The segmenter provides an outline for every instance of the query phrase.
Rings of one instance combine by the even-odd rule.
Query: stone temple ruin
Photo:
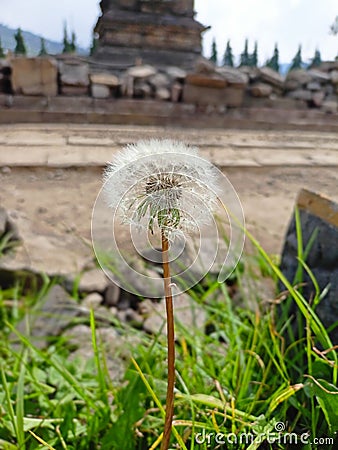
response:
[[[207,29],[194,19],[194,0],[102,0],[100,4],[102,14],[99,18],[94,30],[98,35],[98,47],[94,56],[97,61],[108,63],[120,69],[135,65],[137,61],[158,66],[178,66],[185,69],[191,69],[202,50],[201,33]]]

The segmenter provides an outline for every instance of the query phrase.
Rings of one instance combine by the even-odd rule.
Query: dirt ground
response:
[[[219,164],[219,159],[222,152],[222,139],[218,142],[214,132],[201,130],[200,135],[203,153],[216,156],[217,162],[235,188],[242,203],[248,228],[259,240],[265,249],[272,253],[280,253],[285,232],[292,213],[298,191],[303,187],[325,195],[338,202],[338,149],[336,136],[318,133],[299,133],[295,132],[281,133],[275,138],[276,134],[234,131],[238,144],[231,147],[231,164],[227,165],[225,152],[223,164]],[[92,208],[101,185],[102,167],[101,161],[75,166],[75,163],[50,165],[36,162],[39,149],[52,144],[45,137],[46,127],[42,125],[25,131],[20,128],[7,126],[0,131],[0,204],[9,210],[15,210],[23,213],[33,222],[36,233],[73,233],[89,241]],[[78,137],[77,148],[81,146],[80,136],[96,141],[96,149],[102,138],[102,130],[105,130],[103,146],[106,152],[110,152],[111,141],[117,136],[126,142],[131,132],[120,127],[115,134],[111,127],[93,128],[78,125],[72,132]],[[64,147],[70,144],[69,135],[64,145],[61,140],[56,146],[56,135],[64,136],[64,132],[70,128],[59,126],[54,129],[53,152],[64,151]],[[271,152],[271,163],[251,164],[248,157],[257,162],[253,155],[261,155],[260,149]],[[330,160],[320,163],[320,153],[323,146],[330,154]],[[180,130],[174,133],[189,140],[189,131]],[[306,158],[313,161],[303,163],[299,156],[304,151],[308,152]],[[156,134],[160,130],[149,129],[149,133]],[[213,142],[213,147],[208,148],[208,138]],[[23,162],[18,161],[18,155],[22,155]],[[33,129],[35,142],[31,143]],[[273,161],[274,153],[280,155]],[[222,138],[222,130],[216,131]],[[165,133],[170,135],[170,130],[165,129]],[[36,136],[40,136],[40,141],[36,142]],[[133,133],[137,140],[139,133]],[[198,131],[194,131],[195,141]],[[238,160],[236,164],[236,152],[238,152]],[[29,154],[33,156],[30,164]],[[30,150],[30,143],[35,148]],[[92,150],[87,146],[87,153]],[[14,161],[11,165],[11,154]],[[246,156],[245,162],[243,152]]]

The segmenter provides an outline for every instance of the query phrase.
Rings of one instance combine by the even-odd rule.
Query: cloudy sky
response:
[[[272,55],[274,43],[278,43],[281,62],[289,62],[296,53],[299,44],[302,44],[304,61],[311,59],[317,46],[320,50],[323,59],[333,59],[338,53],[338,36],[329,35],[329,28],[338,12],[338,0],[195,0],[195,8],[198,20],[205,25],[210,25],[211,29],[204,34],[204,53],[209,56],[212,38],[216,39],[219,55],[221,59],[227,39],[231,40],[234,54],[238,55],[243,51],[245,37],[249,39],[249,50],[253,51],[254,41],[258,42],[260,63]],[[99,0],[0,0],[0,23],[16,28],[20,26],[22,29],[36,33],[52,40],[61,41],[63,32],[63,24],[66,20],[70,29],[75,31],[78,42],[82,47],[88,47],[90,43],[92,30],[99,13]]]

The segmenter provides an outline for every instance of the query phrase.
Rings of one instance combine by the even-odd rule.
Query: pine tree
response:
[[[230,40],[228,40],[227,43],[225,52],[223,58],[223,66],[228,66],[232,67],[234,66],[232,49],[230,44]]]
[[[65,22],[64,27],[63,44],[63,48],[62,53],[68,53],[72,51],[71,48],[71,44],[68,39],[67,25]]]
[[[255,43],[254,50],[250,57],[249,58],[250,66],[253,67],[257,67],[258,61],[258,47],[257,40]]]
[[[70,49],[71,52],[76,52],[76,36],[74,31],[73,31],[71,36]]]
[[[47,55],[47,52],[45,44],[45,39],[43,38],[41,38],[40,43],[40,47],[39,56],[43,56]]]
[[[291,66],[290,65],[289,71],[295,70],[297,69],[301,69],[303,64],[302,60],[301,51],[301,45],[300,45],[296,54],[292,61]]]
[[[317,49],[316,48],[315,53],[310,65],[312,67],[317,67],[321,65],[322,61],[320,51]]]
[[[243,66],[249,66],[250,64],[250,57],[248,51],[248,39],[246,39],[245,42],[244,50],[242,54],[240,56],[240,67]]]
[[[14,53],[17,55],[25,55],[27,54],[27,50],[25,45],[24,40],[22,33],[21,28],[18,28],[17,32],[14,36],[16,42],[16,46],[14,50]]]
[[[272,58],[267,61],[266,66],[271,68],[272,69],[277,72],[279,72],[280,67],[279,64],[279,52],[278,47],[276,42],[275,46],[274,51]]]
[[[93,33],[92,42],[92,44],[90,50],[90,56],[91,56],[95,53],[98,46],[98,38],[97,34]]]
[[[0,58],[5,58],[5,54],[4,50],[2,46],[1,37],[0,40]]]
[[[211,55],[209,59],[215,64],[217,64],[218,57],[217,52],[217,47],[215,39],[213,39],[212,44],[211,51]]]

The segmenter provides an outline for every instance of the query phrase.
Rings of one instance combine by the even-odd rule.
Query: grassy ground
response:
[[[318,448],[337,449],[338,413],[337,352],[316,313],[321,297],[320,289],[310,305],[300,292],[284,279],[278,268],[258,244],[251,238],[256,250],[255,257],[243,255],[244,270],[237,270],[235,277],[239,300],[236,305],[226,284],[221,285],[211,279],[205,284],[196,286],[189,294],[203,307],[207,316],[207,329],[186,328],[176,322],[177,344],[175,414],[171,448],[192,449],[282,449],[293,448],[314,449]],[[68,359],[70,350],[62,337],[44,350],[37,349],[22,335],[20,346],[13,346],[10,338],[19,319],[27,313],[29,305],[38,301],[50,286],[52,281],[46,279],[42,289],[24,292],[19,285],[0,292],[0,449],[57,449],[80,450],[99,449],[126,450],[159,448],[163,426],[166,385],[166,343],[163,335],[151,336],[122,324],[114,323],[121,334],[135,335],[135,344],[131,350],[132,357],[122,383],[110,378],[106,367],[104,351],[96,337],[95,314],[91,313],[90,320],[94,358],[86,362]],[[282,280],[290,293],[277,294],[270,302],[262,301],[262,293],[252,290],[249,294],[255,298],[254,307],[246,305],[248,293],[244,286],[250,276],[253,282],[255,276]],[[302,261],[294,286],[300,282],[302,272],[309,269]],[[300,262],[305,258],[299,245]]]

